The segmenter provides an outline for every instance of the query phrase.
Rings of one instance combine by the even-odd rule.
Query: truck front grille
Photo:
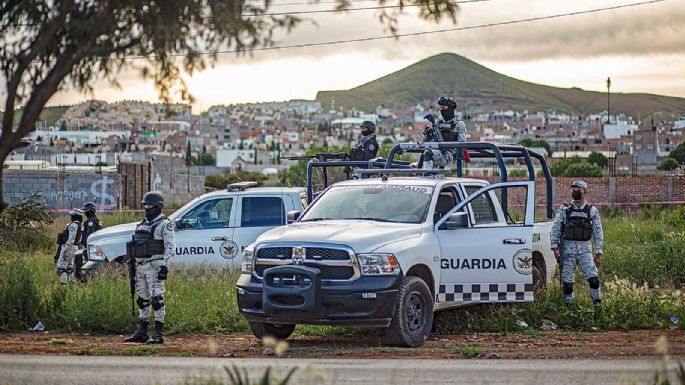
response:
[[[356,260],[352,251],[349,247],[336,245],[327,247],[315,243],[309,246],[297,244],[292,246],[274,245],[267,245],[257,248],[255,258],[254,274],[259,278],[263,277],[264,271],[270,267],[295,264],[297,259],[297,264],[316,268],[321,271],[321,279],[326,280],[339,280],[343,281],[356,279],[359,275],[359,271],[356,264]],[[293,247],[304,248],[304,258],[298,259],[293,257]]]

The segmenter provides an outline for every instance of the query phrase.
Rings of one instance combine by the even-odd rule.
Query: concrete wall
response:
[[[150,177],[151,179],[150,183],[151,189],[161,191],[164,196],[166,201],[172,203],[184,203],[196,197],[205,193],[204,184],[204,176],[193,175],[185,165],[183,159],[166,156],[156,155],[151,162],[152,169]]]
[[[31,170],[4,170],[3,177],[3,191],[4,199],[10,204],[17,203],[22,199],[30,196],[35,193],[40,193],[44,201],[50,209],[69,209],[82,206],[85,202],[92,201],[103,210],[118,208],[118,176],[114,173],[76,172],[71,171],[67,172],[48,170],[37,171]]]

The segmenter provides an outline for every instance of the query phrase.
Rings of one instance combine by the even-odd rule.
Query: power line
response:
[[[440,33],[460,31],[493,27],[560,18],[620,9],[662,2],[666,0],[652,0],[595,9],[543,16],[522,19],[468,26],[428,31],[416,32],[393,35],[389,35],[351,39],[337,40],[321,42],[296,44],[266,47],[248,48],[240,50],[235,49],[227,50],[221,50],[214,52],[201,52],[200,55],[221,54],[243,52],[247,52],[266,51],[282,49],[300,48],[341,44],[359,42],[363,42],[426,35]],[[124,59],[145,59],[153,56],[125,56]],[[181,57],[186,55],[181,53],[168,56],[177,57]]]
[[[285,16],[306,14],[329,13],[346,12],[353,11],[374,10],[400,8],[417,7],[426,5],[424,4],[404,4],[402,5],[394,5],[374,6],[351,8],[318,10],[302,11],[296,11],[280,12],[260,14],[242,14],[243,17],[256,17],[279,16]],[[485,2],[492,0],[462,0],[460,1],[450,1],[449,3],[454,5],[470,3]]]

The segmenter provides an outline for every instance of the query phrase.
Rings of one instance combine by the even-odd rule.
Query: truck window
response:
[[[456,191],[455,187],[446,187],[441,190],[437,200],[436,207],[434,213],[434,224],[438,221],[460,202],[459,196]]]
[[[490,196],[487,192],[486,194],[482,194],[473,200],[470,205],[475,219],[475,225],[497,222],[498,220],[496,211]],[[471,195],[483,187],[484,186],[473,185],[471,186],[465,186],[465,190],[469,196]]]
[[[182,217],[182,229],[205,229],[226,228],[230,226],[230,215],[234,198],[224,198],[208,200],[197,205]]]
[[[241,223],[241,227],[256,227],[279,226],[285,224],[285,210],[282,198],[278,197],[242,197]]]

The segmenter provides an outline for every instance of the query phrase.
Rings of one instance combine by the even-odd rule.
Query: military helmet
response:
[[[586,189],[588,188],[588,184],[585,181],[581,180],[574,180],[570,186],[570,188],[577,187]]]
[[[438,105],[441,106],[445,106],[453,108],[457,108],[457,104],[455,100],[449,97],[441,96],[438,101]]]
[[[160,209],[164,209],[164,198],[162,194],[160,192],[156,191],[150,191],[145,194],[142,201],[142,204],[151,204],[156,206]]]
[[[360,126],[362,128],[366,128],[372,133],[374,133],[376,129],[376,124],[372,121],[370,121],[366,120],[368,121],[363,121]]]
[[[86,202],[83,206],[82,210],[85,211],[91,211],[91,209],[94,213],[96,210],[96,205],[92,202]]]
[[[82,216],[84,213],[81,209],[75,208],[69,211],[69,215],[74,216]]]

